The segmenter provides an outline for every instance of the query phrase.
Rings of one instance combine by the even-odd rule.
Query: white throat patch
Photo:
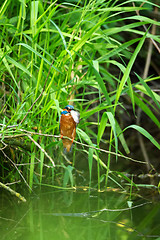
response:
[[[80,116],[79,112],[75,111],[76,110],[72,110],[70,111],[72,118],[73,116],[74,121],[78,124],[79,122]]]

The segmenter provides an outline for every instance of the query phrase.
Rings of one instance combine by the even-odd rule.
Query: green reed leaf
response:
[[[150,140],[154,145],[155,146],[160,150],[160,145],[153,137],[150,133],[149,133],[143,128],[137,125],[132,125],[128,126],[128,127],[124,129],[124,131],[130,128],[132,128],[136,130]]]

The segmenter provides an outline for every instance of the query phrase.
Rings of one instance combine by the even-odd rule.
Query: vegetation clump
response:
[[[18,183],[23,180],[31,191],[34,184],[45,184],[63,188],[74,188],[80,185],[86,185],[90,188],[94,187],[99,190],[111,184],[126,189],[120,179],[126,180],[132,187],[138,187],[129,174],[139,174],[143,172],[157,174],[158,170],[157,158],[160,148],[158,141],[160,103],[159,88],[159,72],[158,67],[160,48],[159,27],[160,23],[156,17],[160,7],[151,1],[106,1],[102,0],[94,1],[69,1],[61,3],[57,1],[17,1],[9,0],[0,4],[0,28],[1,32],[0,41],[0,127],[1,153],[0,162],[1,166],[0,175],[0,181],[4,184],[8,182]],[[80,111],[81,118],[77,130],[76,140],[71,154],[65,156],[59,134],[59,122],[61,111],[68,103]],[[127,170],[132,162],[134,167]]]

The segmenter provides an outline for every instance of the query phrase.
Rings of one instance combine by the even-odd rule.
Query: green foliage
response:
[[[144,31],[141,27],[145,24],[154,24],[159,27],[160,23],[146,16],[137,16],[136,11],[144,13],[149,9],[154,9],[154,4],[149,0],[141,8],[140,4],[144,1],[135,1],[135,8],[130,1],[84,1],[75,2],[69,1],[62,4],[52,0],[50,5],[45,1],[15,1],[11,0],[3,2],[0,7],[0,28],[1,32],[0,43],[0,76],[1,88],[0,92],[1,102],[0,121],[3,126],[1,130],[2,147],[6,136],[28,132],[32,132],[37,128],[37,136],[33,137],[29,155],[29,164],[21,170],[27,179],[31,188],[35,182],[44,183],[53,183],[64,187],[76,185],[74,177],[76,167],[77,155],[80,151],[88,154],[89,174],[88,182],[91,188],[93,166],[95,159],[97,163],[97,179],[99,191],[101,184],[107,184],[108,178],[119,186],[118,180],[112,175],[111,164],[113,150],[118,162],[118,154],[122,155],[121,150],[128,154],[130,150],[130,145],[125,138],[126,129],[133,128],[150,140],[153,145],[160,149],[159,144],[147,130],[137,125],[124,125],[118,120],[120,109],[126,113],[126,106],[123,102],[124,95],[131,102],[133,111],[131,115],[135,114],[138,106],[159,129],[160,123],[156,115],[160,107],[160,96],[152,90],[148,82],[159,80],[159,77],[150,77],[143,79],[136,73],[133,81],[131,75],[132,69],[143,49],[146,39],[151,38],[160,43],[159,36]],[[59,119],[61,110],[69,103],[74,103],[75,108],[80,110],[81,120],[77,130],[77,135],[81,143],[87,143],[89,148],[75,149],[73,166],[68,165],[62,153],[61,144],[55,134],[59,134]],[[102,143],[109,152],[106,162],[102,161],[100,147]],[[16,161],[25,163],[26,148],[20,153],[16,152]],[[31,139],[24,134],[24,138],[27,144],[31,144]],[[9,177],[9,173],[5,173],[4,181]],[[131,184],[131,179],[123,178]],[[12,129],[8,125],[17,126]],[[31,110],[28,109],[35,103]],[[4,170],[6,167],[1,163]],[[56,166],[54,170],[53,161]],[[118,74],[113,73],[118,70]]]

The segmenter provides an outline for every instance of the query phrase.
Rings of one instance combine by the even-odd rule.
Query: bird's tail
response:
[[[70,152],[72,151],[72,141],[71,141],[68,139],[63,139],[63,144],[65,151]]]

